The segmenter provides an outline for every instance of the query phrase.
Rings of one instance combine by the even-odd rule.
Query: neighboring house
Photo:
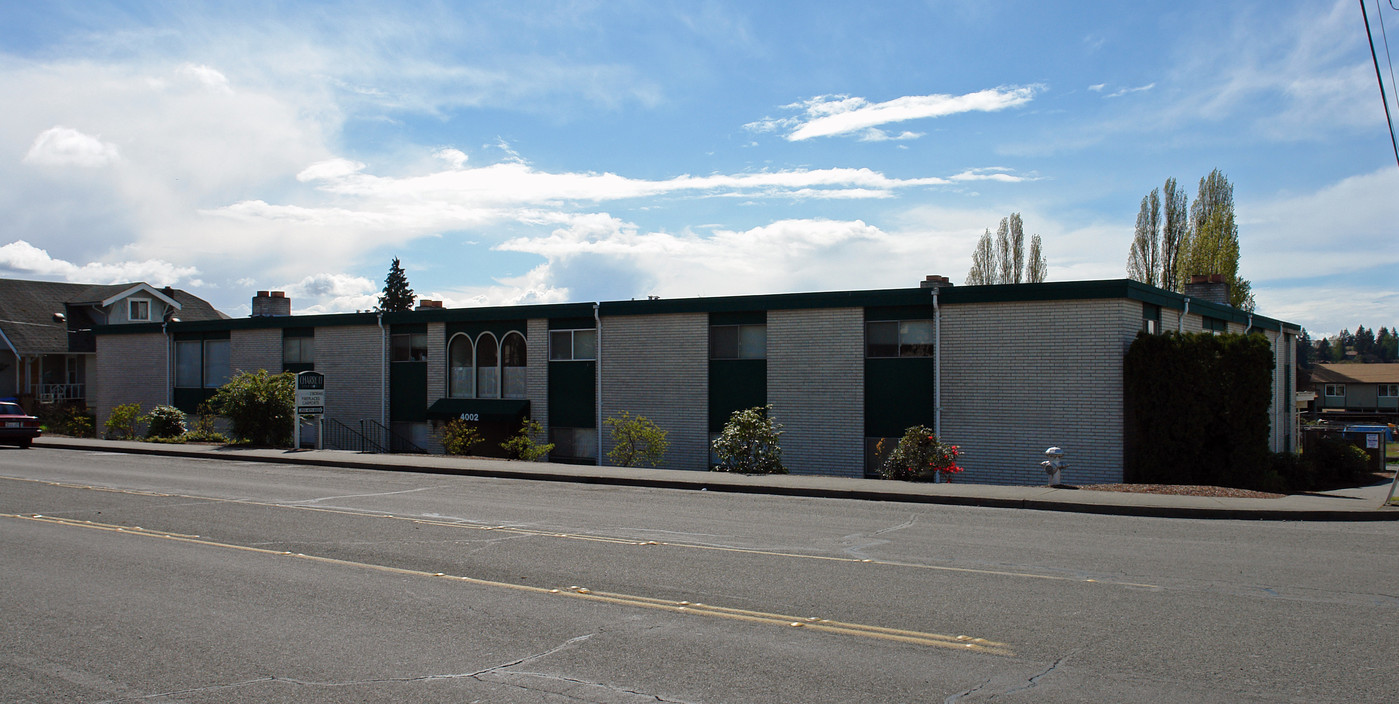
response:
[[[767,404],[784,428],[783,461],[794,473],[860,477],[875,469],[881,439],[888,449],[907,427],[924,423],[961,449],[966,482],[1042,484],[1044,451],[1052,445],[1067,449],[1066,482],[1121,482],[1125,455],[1123,358],[1133,339],[1142,331],[1250,331],[1266,335],[1275,353],[1270,449],[1295,449],[1293,353],[1298,326],[1128,280],[956,287],[936,276],[918,288],[450,309],[426,300],[409,312],[290,316],[285,297],[258,291],[250,318],[106,327],[96,331],[102,393],[97,402],[98,424],[120,403],[174,404],[188,412],[238,370],[316,371],[325,375],[325,423],[341,432],[383,424],[431,451],[442,452],[438,437],[444,421],[459,418],[476,424],[488,441],[475,450],[487,454],[527,417],[544,425],[555,462],[604,463],[609,448],[603,420],[625,412],[648,417],[670,433],[666,468],[705,471],[710,465],[710,443],[734,410]],[[282,313],[266,314],[268,300],[285,304]]]
[[[1316,364],[1312,370],[1311,383],[1316,393],[1314,407],[1321,413],[1355,412],[1360,413],[1399,413],[1399,363],[1372,364],[1354,363]]]
[[[95,360],[96,344],[92,330],[99,326],[165,322],[167,318],[183,320],[226,319],[206,302],[185,291],[169,288],[158,289],[141,282],[105,285],[0,279],[0,398],[16,398],[28,403],[84,403],[93,398],[97,381]]]

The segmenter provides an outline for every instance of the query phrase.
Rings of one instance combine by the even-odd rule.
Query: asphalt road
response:
[[[1393,701],[1399,677],[1399,523],[1310,523],[1197,521],[630,488],[94,453],[0,448],[0,701],[566,702]]]

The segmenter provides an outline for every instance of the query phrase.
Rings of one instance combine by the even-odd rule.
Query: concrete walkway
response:
[[[368,454],[331,450],[286,450],[101,440],[45,436],[34,443],[35,449],[57,448],[93,451],[267,462],[392,471],[404,471],[471,476],[712,491],[1043,510],[1105,514],[1187,518],[1336,521],[1399,520],[1399,505],[1384,506],[1389,484],[1293,495],[1274,499],[1200,497],[1082,490],[1041,486],[1006,486],[956,483],[931,484],[865,479],[788,475],[749,476],[715,472],[586,466],[430,455],[398,454]]]

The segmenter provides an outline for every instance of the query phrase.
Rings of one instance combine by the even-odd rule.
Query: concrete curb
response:
[[[32,447],[161,456],[286,464],[384,471],[411,472],[461,476],[700,491],[1031,510],[1164,518],[1289,521],[1399,521],[1399,506],[1373,506],[1369,500],[1351,509],[1357,497],[1306,496],[1281,499],[1213,499],[1217,506],[1190,505],[1192,497],[1138,494],[1104,497],[1102,492],[1092,492],[1100,501],[1075,501],[1074,490],[1039,487],[1005,487],[985,485],[927,485],[864,479],[843,479],[786,475],[763,477],[669,470],[609,468],[603,474],[597,467],[408,455],[328,454],[335,451],[222,448],[195,449],[185,445],[44,437]],[[1299,497],[1306,507],[1253,508],[1235,502],[1283,501]],[[1346,502],[1347,508],[1323,507],[1325,502]],[[1382,502],[1385,491],[1373,503]]]

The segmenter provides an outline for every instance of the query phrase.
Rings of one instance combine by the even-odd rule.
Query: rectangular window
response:
[[[423,362],[427,360],[427,333],[396,333],[390,335],[391,347],[391,361],[398,362]]]
[[[1160,332],[1161,310],[1161,306],[1148,303],[1143,303],[1142,318],[1142,325],[1141,330],[1149,334],[1156,334]]]
[[[549,430],[549,441],[555,445],[550,454],[551,458],[558,459],[585,459],[592,460],[597,458],[596,430],[591,428],[580,428],[554,427]]]
[[[175,386],[185,388],[198,388],[202,386],[202,342],[198,340],[180,340],[175,342],[176,369],[175,374]]]
[[[506,366],[502,368],[503,397],[509,399],[522,399],[527,397],[527,368],[522,366]]]
[[[225,339],[204,340],[204,358],[203,362],[204,382],[204,388],[216,388],[225,385],[231,376],[230,340]]]
[[[710,359],[766,359],[766,324],[746,324],[744,325],[714,325],[710,327]]]
[[[150,320],[150,299],[129,299],[128,304],[129,315],[128,319],[133,322]]]
[[[1227,322],[1223,320],[1215,318],[1202,316],[1202,326],[1204,330],[1218,334],[1227,332],[1228,328]]]
[[[867,322],[866,327],[866,356],[885,358],[892,357],[934,357],[934,336],[933,321],[926,319],[912,320]]]
[[[283,359],[284,365],[297,364],[314,364],[314,351],[315,345],[314,337],[307,335],[292,335],[284,332],[283,345]]]
[[[1344,397],[1346,393],[1345,386],[1344,384],[1329,384],[1325,386],[1325,396],[1330,397]]]
[[[575,330],[551,330],[549,334],[549,361],[584,361],[596,359],[596,329],[577,329]]]
[[[1399,397],[1399,384],[1380,384],[1378,387],[1378,396],[1383,397]]]

